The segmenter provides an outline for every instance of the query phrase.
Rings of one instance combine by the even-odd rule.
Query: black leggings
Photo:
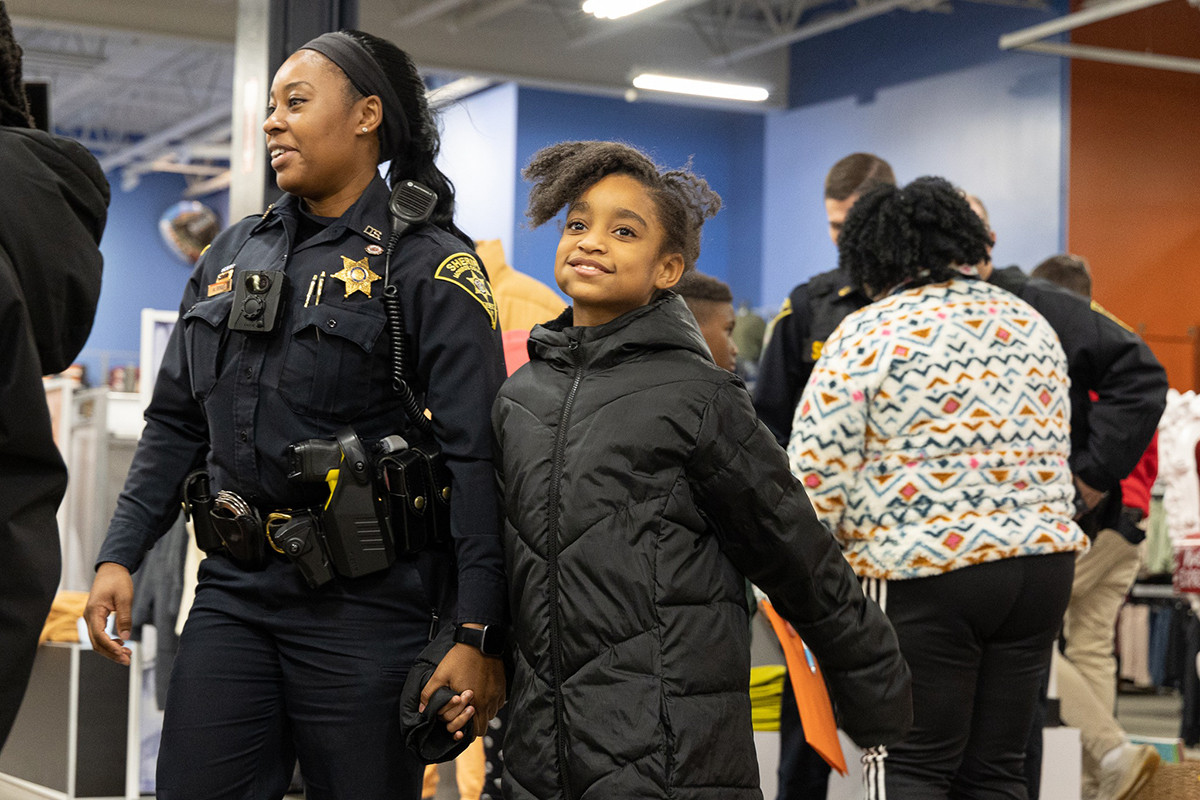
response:
[[[913,676],[914,727],[901,743],[868,751],[863,758],[867,800],[935,800],[945,798],[1025,800],[1024,756],[1041,677],[1048,667],[1052,647],[1068,603],[1074,569],[1074,552],[1006,559],[956,570],[934,577],[898,581],[864,580],[864,591],[879,603],[891,620]]]

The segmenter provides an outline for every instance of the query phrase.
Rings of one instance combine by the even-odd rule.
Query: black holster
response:
[[[184,509],[191,521],[197,546],[207,554],[215,552],[222,547],[222,542],[213,525],[211,517],[214,503],[207,472],[203,468],[194,471],[187,476],[184,485]]]

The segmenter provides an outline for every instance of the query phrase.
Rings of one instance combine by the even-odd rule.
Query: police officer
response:
[[[790,441],[795,410],[826,339],[846,316],[871,301],[849,278],[848,273],[839,268],[819,274],[794,288],[768,329],[768,339],[762,355],[753,401],[759,417],[785,449]],[[785,679],[781,710],[780,739],[780,761],[778,771],[779,800],[825,796],[830,767],[806,741],[790,680]],[[879,185],[895,185],[895,178],[889,163],[871,153],[854,153],[839,160],[826,175],[824,195],[830,237],[836,246],[844,218],[861,194]]]
[[[288,447],[298,441],[332,438],[349,425],[368,449],[389,434],[413,435],[394,381],[399,376],[429,414],[452,481],[451,527],[458,585],[456,644],[440,663],[422,696],[445,684],[458,694],[440,710],[449,730],[482,729],[503,701],[504,667],[493,654],[506,616],[489,412],[504,372],[495,304],[468,237],[453,224],[454,189],[434,164],[439,140],[419,76],[409,57],[389,42],[356,30],[321,35],[294,53],[275,74],[264,129],[282,200],[260,217],[247,218],[221,234],[200,260],[188,283],[146,418],[147,424],[101,553],[86,615],[94,646],[107,657],[127,665],[133,570],[176,515],[186,475],[206,464],[212,491],[228,491],[245,503],[245,516],[263,519],[282,509],[321,508],[327,489],[288,480]],[[400,555],[391,566],[359,577],[338,576],[314,590],[290,560],[269,550],[258,560],[228,541],[202,562],[196,598],[184,629],[168,692],[157,776],[159,798],[279,798],[285,793],[297,757],[311,798],[417,798],[421,768],[404,750],[398,725],[398,700],[407,670],[428,639],[435,586],[425,586],[415,558]],[[389,189],[376,170],[387,159],[391,184],[416,180],[438,195],[432,217],[401,235],[389,263]],[[383,296],[386,284],[397,288],[404,334],[391,337]],[[399,345],[408,353],[403,375],[395,375],[391,360]],[[117,640],[102,632],[109,613],[116,613]]]
[[[836,269],[817,275],[794,288],[770,326],[754,394],[754,404],[759,417],[785,448],[788,444],[795,410],[824,342],[846,315],[868,304],[870,300],[842,269]],[[860,195],[878,185],[895,185],[895,177],[889,164],[874,154],[854,153],[838,161],[827,174],[824,197],[831,239],[836,246],[843,220]]]

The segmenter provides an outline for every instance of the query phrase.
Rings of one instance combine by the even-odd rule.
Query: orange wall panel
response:
[[[1200,327],[1200,75],[1076,60],[1071,64],[1068,205],[1068,250],[1089,259],[1093,269],[1096,300],[1141,331],[1167,369],[1172,386],[1181,390],[1200,389],[1196,329]],[[1200,11],[1183,0],[1174,1],[1075,30],[1071,39],[1077,43],[1200,58]]]

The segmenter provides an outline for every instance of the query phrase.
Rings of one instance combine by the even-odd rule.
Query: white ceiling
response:
[[[788,45],[898,8],[916,13],[952,11],[949,0],[667,0],[662,5],[621,20],[600,21],[580,11],[581,0],[359,0],[359,27],[390,39],[408,51],[427,74],[441,78],[468,75],[494,80],[518,80],[524,84],[626,96],[633,73],[645,71],[760,84],[771,90],[770,106],[783,107],[787,97]],[[149,170],[185,171],[198,183],[222,172],[227,162],[237,0],[87,0],[6,0],[18,38],[25,51],[25,77],[51,80],[52,120],[57,127],[89,144],[109,169],[122,167],[127,185]],[[953,0],[1042,8],[1044,0]]]

